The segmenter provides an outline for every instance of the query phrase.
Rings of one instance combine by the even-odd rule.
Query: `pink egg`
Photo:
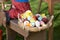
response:
[[[40,16],[40,14],[36,14],[36,16]]]
[[[46,26],[46,24],[42,21],[40,21],[41,26]]]
[[[46,24],[42,21],[40,21],[40,23],[41,25]]]

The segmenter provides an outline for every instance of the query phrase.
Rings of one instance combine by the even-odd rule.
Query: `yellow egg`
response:
[[[24,13],[26,17],[33,16],[33,13],[29,10],[28,10]]]
[[[27,18],[31,15],[26,15],[26,19]]]
[[[45,17],[45,14],[41,14],[42,17]]]

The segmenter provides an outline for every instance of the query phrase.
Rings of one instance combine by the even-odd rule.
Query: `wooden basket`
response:
[[[46,25],[47,26],[42,26],[38,28],[39,27],[24,27],[23,22],[20,22],[20,19],[18,17],[18,23],[19,27],[23,29],[24,30],[26,30],[32,32],[36,32],[47,29],[47,28],[51,27],[54,16],[52,16],[54,15],[50,16],[50,19]]]

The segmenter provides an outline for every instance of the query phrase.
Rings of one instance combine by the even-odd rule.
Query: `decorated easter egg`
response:
[[[44,15],[46,14],[41,14],[42,18],[48,18]]]
[[[41,26],[46,26],[46,24],[42,21],[40,21]]]
[[[40,21],[40,23],[41,25],[46,24],[42,21]]]
[[[38,20],[41,21],[42,19],[41,15],[39,18],[38,16]]]
[[[34,16],[37,21],[38,19],[38,17],[36,16]]]
[[[33,18],[31,18],[30,22],[34,22],[37,21]]]
[[[32,19],[33,17],[35,21],[36,20],[36,16],[32,16]]]
[[[42,20],[45,24],[46,22],[47,24],[48,20],[47,18],[43,18]]]
[[[28,23],[29,25],[29,21],[24,21],[24,25],[25,27]]]
[[[29,23],[26,24],[27,27],[31,27],[31,24]]]
[[[41,14],[36,14],[37,17],[41,16],[39,15]]]
[[[35,26],[35,22],[31,22],[32,27],[34,27]]]
[[[33,16],[33,13],[29,10],[28,9],[25,13],[25,15],[26,17]]]
[[[27,18],[25,14],[24,13],[23,17],[25,20]]]
[[[36,27],[40,27],[40,22],[38,21],[35,22],[36,26]]]
[[[28,20],[30,21],[31,19],[30,15],[27,19]]]
[[[43,17],[46,15],[44,13],[40,15]]]

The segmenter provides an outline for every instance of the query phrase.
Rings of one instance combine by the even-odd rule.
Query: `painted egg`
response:
[[[42,17],[46,16],[44,15],[46,14],[41,14]]]
[[[38,16],[38,20],[41,21],[42,19],[41,15],[39,18]]]
[[[31,24],[29,23],[26,24],[27,27],[31,27]]]
[[[36,26],[36,27],[40,27],[40,22],[38,21],[35,22]]]
[[[33,16],[33,13],[29,10],[28,9],[25,13],[25,15],[28,19],[29,16]]]
[[[31,18],[30,22],[35,22],[35,19],[33,18]]]
[[[47,18],[43,18],[42,20],[45,24],[46,22],[47,24],[48,20]]]
[[[40,14],[36,14],[37,17],[41,15]]]
[[[41,14],[42,18],[48,18],[44,15],[46,14]]]
[[[35,16],[35,19],[38,20],[38,18],[39,17]]]
[[[24,26],[26,26],[29,22],[30,21],[24,21]]]
[[[35,26],[35,22],[31,22],[32,27],[34,27]]]
[[[36,20],[36,16],[32,16],[32,19],[33,17],[35,21]]]
[[[31,19],[30,15],[27,19],[28,20],[30,21]]]
[[[46,24],[42,21],[40,21],[41,26],[46,26]]]
[[[27,19],[30,15],[26,15]]]
[[[40,23],[41,25],[46,24],[42,21],[40,21]]]

